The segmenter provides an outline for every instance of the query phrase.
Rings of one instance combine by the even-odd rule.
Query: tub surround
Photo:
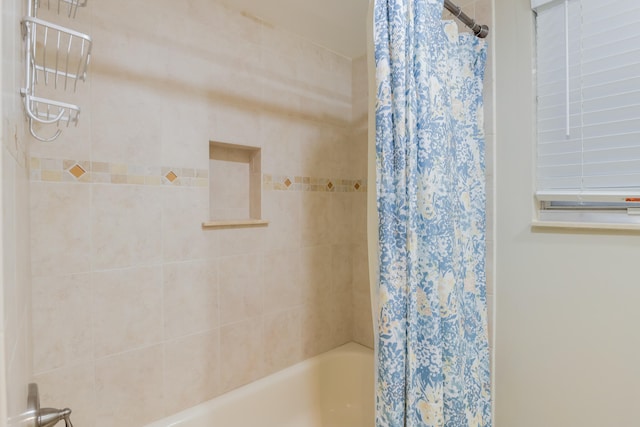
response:
[[[211,1],[169,2],[115,0],[107,2],[90,1],[78,14],[73,25],[94,37],[90,78],[72,97],[84,109],[79,127],[67,129],[53,145],[31,141],[31,239],[34,321],[34,374],[46,406],[73,408],[73,423],[87,427],[139,426],[195,405],[354,339],[356,310],[352,297],[355,282],[369,280],[353,268],[364,257],[366,142],[356,136],[352,83],[353,61]],[[208,230],[201,225],[210,219],[209,141],[260,147],[262,160],[262,216],[269,226]],[[230,192],[247,180],[232,180],[225,184]]]

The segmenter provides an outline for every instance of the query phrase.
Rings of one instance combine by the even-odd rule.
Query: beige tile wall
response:
[[[354,341],[367,346],[373,348],[373,333],[369,281],[366,229],[367,225],[366,203],[366,194],[358,194],[353,200],[353,206],[351,219],[356,236],[354,240],[356,243],[350,256],[352,281],[353,317],[353,335]],[[353,61],[352,78],[353,115],[354,119],[353,138],[355,145],[351,153],[353,164],[360,168],[358,172],[366,176],[366,163],[362,164],[359,159],[367,159],[368,153],[368,81],[367,58],[364,56]]]
[[[78,102],[83,109],[79,128],[65,129],[62,137],[53,144],[31,143],[31,203],[33,298],[35,377],[40,384],[44,405],[72,407],[75,424],[88,427],[124,425],[134,427],[193,405],[353,339],[355,312],[353,260],[364,258],[366,139],[362,127],[364,111],[353,109],[352,61],[209,1],[90,1],[71,25],[92,33],[94,48],[89,80],[74,94],[63,93],[64,100]],[[210,219],[209,180],[209,140],[261,147],[262,151],[263,189],[262,216],[270,221],[269,227],[204,231],[200,223]],[[243,193],[246,180],[239,176],[225,191]],[[246,201],[234,199],[226,213],[246,208]]]
[[[13,419],[26,410],[27,385],[32,376],[31,321],[31,290],[29,236],[29,201],[28,152],[19,89],[22,84],[22,67],[20,19],[22,14],[22,0],[6,0],[1,3],[2,53],[1,77],[2,113],[0,155],[1,211],[0,215],[2,264],[0,282],[0,370],[0,417],[0,425],[4,425],[7,418]]]

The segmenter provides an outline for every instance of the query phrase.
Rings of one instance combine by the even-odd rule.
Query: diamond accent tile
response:
[[[78,179],[87,172],[80,166],[81,165],[76,164],[68,170],[76,179]]]
[[[178,177],[173,171],[169,171],[165,176],[172,184]]]
[[[52,159],[31,157],[31,181],[69,182],[70,174],[77,183],[100,183],[123,184],[150,185],[154,186],[168,183],[191,187],[207,187],[209,183],[209,171],[205,169],[191,169],[138,165],[131,165],[115,163],[66,159]],[[262,174],[262,184],[266,190],[316,192],[359,192],[366,189],[366,180],[352,180],[322,177],[296,176]]]

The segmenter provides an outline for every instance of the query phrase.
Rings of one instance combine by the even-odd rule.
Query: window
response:
[[[536,198],[540,204],[539,219],[543,221],[564,221],[640,223],[640,43],[640,0],[532,0],[532,6],[536,13],[537,41],[537,165]]]

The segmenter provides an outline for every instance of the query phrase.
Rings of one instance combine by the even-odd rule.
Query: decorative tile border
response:
[[[181,186],[190,187],[207,187],[209,182],[208,170],[204,169],[161,167],[155,167],[75,160],[67,160],[40,158],[31,158],[30,171],[32,181],[63,182],[96,183]]]
[[[159,185],[193,187],[207,187],[209,183],[209,171],[205,169],[142,166],[112,163],[54,159],[32,157],[30,164],[31,181],[92,183],[128,184],[139,185]],[[363,193],[367,191],[366,180],[351,180],[280,175],[263,174],[262,184],[265,191],[337,192],[358,192]]]
[[[366,180],[350,180],[326,178],[300,177],[302,176],[273,175],[265,174],[263,176],[263,190],[290,191],[319,192],[358,192],[363,193],[367,191]]]

